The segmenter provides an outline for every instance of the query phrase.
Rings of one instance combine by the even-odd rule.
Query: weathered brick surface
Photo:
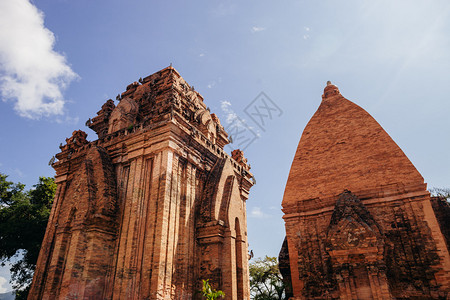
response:
[[[119,102],[117,106],[109,99],[93,119],[88,120],[87,125],[97,132],[99,139],[89,143],[84,132],[76,131],[57,155],[59,161],[54,164],[58,188],[38,262],[29,299],[187,299],[198,298],[202,279],[209,279],[214,288],[224,290],[227,299],[249,299],[247,255],[246,210],[245,204],[252,182],[248,166],[242,152],[234,158],[225,153],[222,147],[228,143],[228,138],[217,116],[210,114],[200,94],[187,84],[173,68],[169,67],[128,86],[126,91],[118,97]]]
[[[450,204],[445,198],[441,197],[432,197],[431,199],[431,203],[442,232],[446,241],[447,249],[450,249]]]
[[[450,260],[445,241],[430,202],[430,196],[421,176],[401,150],[375,120],[361,108],[341,96],[336,86],[328,85],[325,89],[321,105],[303,132],[290,172],[283,200],[283,206],[292,283],[295,299],[436,299],[447,296],[450,291]]]
[[[335,85],[330,85],[325,89],[324,94],[335,92],[338,94],[325,96],[317,111],[311,119],[304,130],[292,164],[283,200],[283,206],[296,205],[298,200],[313,199],[318,197],[322,198],[339,194],[345,189],[352,191],[358,191],[380,186],[396,185],[400,184],[404,186],[423,184],[423,178],[402,151],[376,121],[362,108],[341,96]],[[305,209],[317,208],[331,204],[313,200],[311,204],[305,202]]]
[[[285,295],[287,299],[288,299],[293,296],[292,287],[292,283],[290,266],[289,255],[287,240],[285,237],[278,257],[279,265],[279,269],[282,276],[285,287]]]

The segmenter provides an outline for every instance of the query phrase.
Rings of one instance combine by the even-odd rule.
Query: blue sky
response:
[[[123,91],[128,84],[172,64],[191,85],[204,96],[205,102],[227,127],[227,121],[242,120],[258,137],[244,150],[257,180],[247,203],[249,244],[256,256],[277,255],[284,237],[281,202],[290,166],[303,129],[319,105],[326,81],[330,80],[339,87],[343,96],[366,109],[383,127],[404,151],[431,187],[450,187],[450,159],[447,153],[450,145],[450,1],[277,1],[120,1],[0,0],[0,83],[0,171],[9,175],[10,180],[25,183],[30,188],[40,176],[54,176],[54,171],[47,163],[59,150],[58,146],[77,129],[87,131],[89,140],[96,140],[95,133],[83,125],[85,121],[95,115],[105,101]],[[246,113],[246,109],[262,91],[280,110],[260,128]],[[3,270],[0,275],[0,292],[9,286],[1,278],[9,276]]]

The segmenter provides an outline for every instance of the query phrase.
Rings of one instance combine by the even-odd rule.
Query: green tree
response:
[[[0,174],[0,261],[3,265],[8,260],[11,264],[11,281],[16,292],[16,299],[26,299],[39,253],[40,247],[42,242],[56,189],[56,185],[53,178],[44,177],[40,177],[38,183],[29,191],[25,191],[25,186],[20,183],[15,183],[7,181],[7,175]]]
[[[279,300],[286,299],[285,294],[285,286],[279,270],[277,258],[265,256],[264,258],[258,258],[249,263],[250,288],[251,298],[255,300],[271,300],[275,299]]]
[[[224,292],[213,289],[209,283],[209,279],[205,280],[202,280],[202,285],[203,283],[202,290],[202,295],[208,300],[214,300],[219,298],[219,297],[223,298],[225,296]]]

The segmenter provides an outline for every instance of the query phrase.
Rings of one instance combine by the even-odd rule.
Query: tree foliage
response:
[[[214,300],[219,298],[219,297],[223,298],[225,296],[224,292],[213,289],[209,283],[209,279],[205,280],[202,280],[202,296],[203,296],[208,300]]]
[[[53,178],[44,177],[40,177],[38,183],[29,191],[25,191],[25,186],[20,183],[15,183],[7,181],[7,175],[0,174],[0,261],[3,265],[8,260],[11,264],[11,281],[16,292],[16,299],[25,298],[31,281],[39,253],[40,247],[43,239],[53,200],[56,189],[56,185]]]
[[[265,256],[264,258],[258,258],[249,264],[250,286],[251,298],[255,300],[269,300],[275,299],[279,300],[286,299],[285,294],[285,286],[279,270],[277,258]]]
[[[428,191],[430,191],[431,195],[445,198],[448,202],[450,199],[450,188],[432,188]]]

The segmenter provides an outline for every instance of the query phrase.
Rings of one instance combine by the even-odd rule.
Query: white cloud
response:
[[[233,123],[233,127],[234,126],[240,129],[245,129],[245,130],[249,129],[253,131],[256,135],[258,137],[262,136],[261,135],[259,130],[255,130],[254,126],[249,126],[248,122],[244,119],[238,116],[231,107],[233,105],[228,101],[221,101],[221,109],[222,111],[225,115],[225,120],[226,124],[230,124]]]
[[[9,1],[0,1],[0,90],[3,101],[10,100],[15,102],[14,107],[20,116],[35,119],[45,116],[62,115],[65,102],[62,92],[78,75],[70,68],[64,56],[53,49],[55,42],[55,35],[44,26],[44,14],[27,0],[11,0]]]
[[[266,28],[264,27],[253,26],[251,30],[253,33],[260,32],[266,30]]]
[[[238,118],[236,113],[232,110],[231,105],[232,104],[228,101],[221,101],[221,109],[225,114],[225,120],[227,124],[231,124],[234,120]]]
[[[1,276],[0,277],[0,293],[6,293],[8,290],[8,288],[4,286],[8,282],[7,279]]]
[[[206,55],[203,53],[201,53],[200,52],[199,57],[204,57]]]
[[[268,215],[264,213],[263,212],[260,207],[253,207],[250,213],[250,217],[257,218],[264,218],[268,217]]]

